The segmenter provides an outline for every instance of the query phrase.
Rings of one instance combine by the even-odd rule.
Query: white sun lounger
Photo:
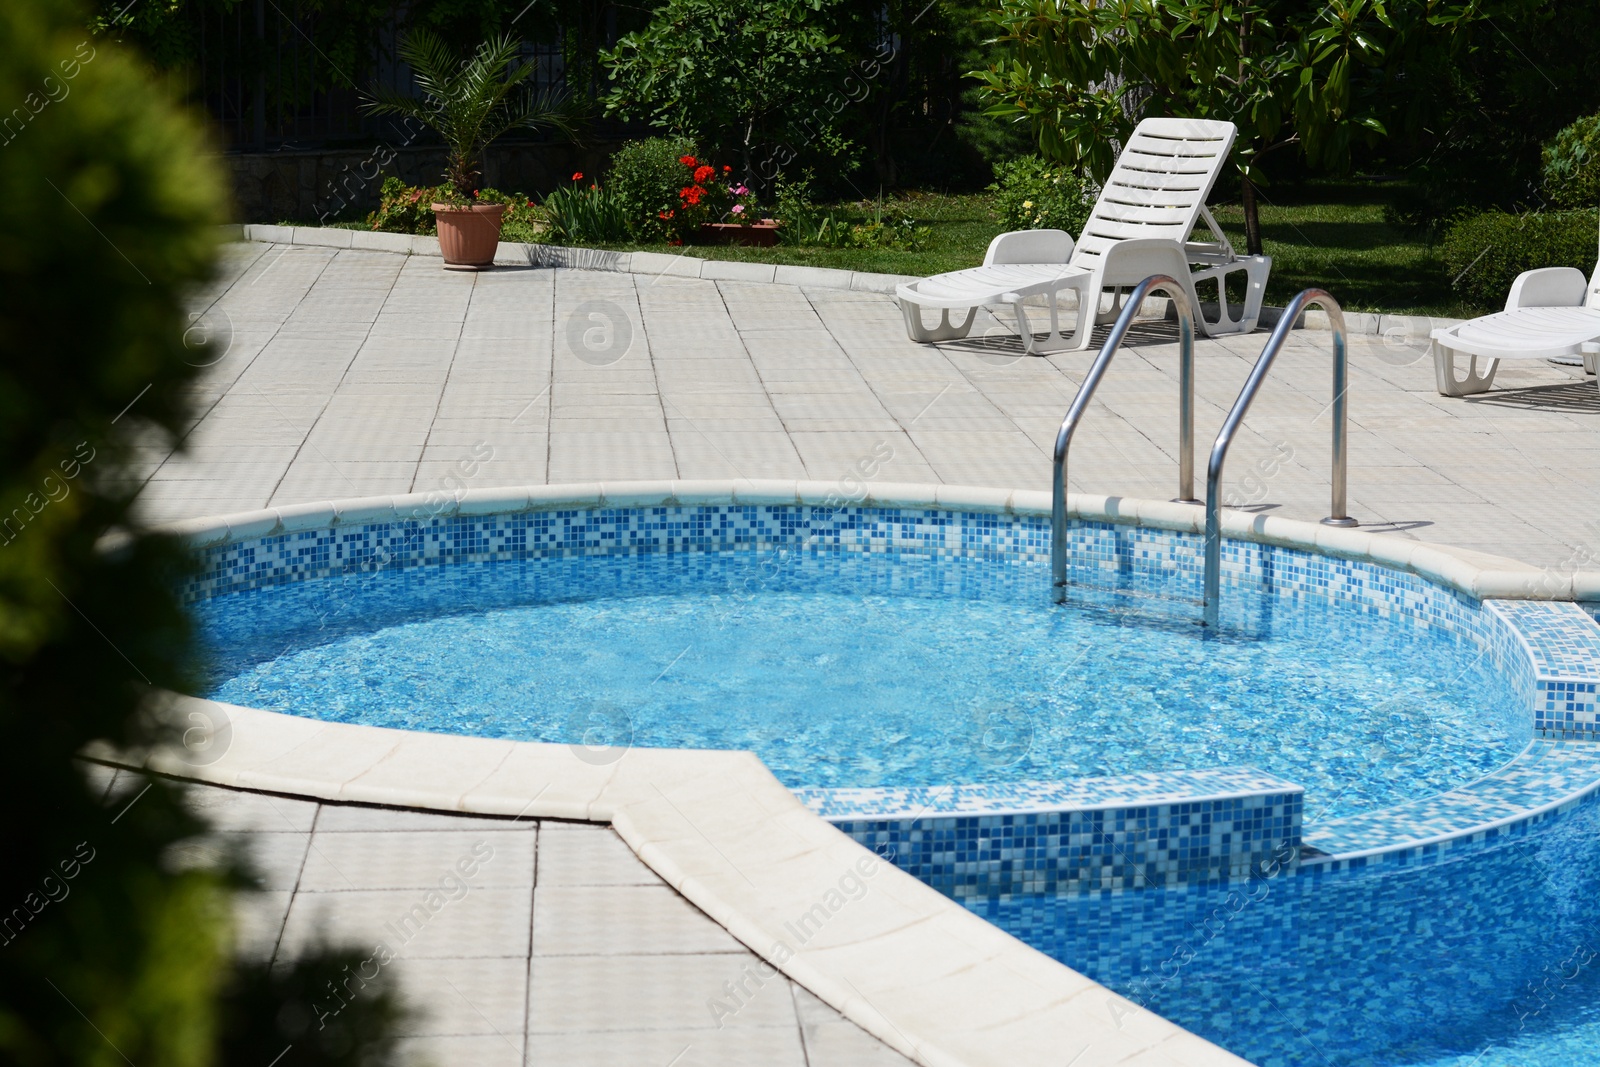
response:
[[[1157,272],[1183,280],[1206,336],[1254,330],[1271,264],[1270,256],[1238,257],[1204,205],[1238,132],[1231,122],[1150,118],[1140,122],[1118,160],[1077,242],[1062,230],[1024,230],[1001,234],[990,243],[983,265],[900,285],[897,294],[911,340],[927,343],[966,337],[981,305],[1011,304],[1026,352],[1034,354],[1089,347],[1093,326],[1116,319],[1125,290]],[[1034,337],[1023,300],[1036,295],[1049,299],[1049,338],[1042,343]],[[1232,317],[1226,298],[1225,276],[1239,271],[1245,274],[1246,296],[1238,317]],[[1195,282],[1215,281],[1218,291],[1217,318],[1209,321],[1200,311]],[[1069,289],[1078,295],[1071,333],[1063,334],[1059,295]],[[1203,219],[1216,241],[1192,242],[1188,239]],[[1100,313],[1101,293],[1114,289],[1110,310]],[[937,326],[924,325],[923,309],[939,312]],[[951,310],[966,312],[964,322],[952,322]]]
[[[1581,272],[1573,268],[1546,268],[1521,273],[1513,284],[1503,311],[1430,332],[1438,393],[1448,396],[1466,396],[1489,390],[1501,360],[1583,358],[1585,369],[1593,374],[1600,351],[1600,264],[1587,282]],[[1456,378],[1455,356],[1469,357],[1464,378]],[[1478,371],[1478,359],[1488,360],[1483,372]]]

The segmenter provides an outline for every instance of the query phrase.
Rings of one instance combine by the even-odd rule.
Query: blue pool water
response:
[[[1196,605],[1162,599],[1135,585],[1076,593],[1069,607],[1048,604],[1046,574],[1037,564],[846,554],[817,550],[781,554],[755,550],[670,556],[512,561],[350,575],[216,597],[197,606],[214,654],[207,695],[234,703],[347,722],[527,740],[753,750],[790,786],[888,786],[1045,779],[1251,764],[1306,786],[1306,820],[1373,809],[1450,788],[1494,770],[1527,742],[1527,716],[1469,642],[1314,599],[1288,607],[1267,596],[1230,591],[1224,635],[1207,639],[1195,624]]]
[[[1309,871],[1268,880],[1085,896],[1035,896],[969,903],[971,909],[1051,955],[1141,1004],[1263,1067],[1591,1067],[1600,1061],[1600,808],[1591,806],[1535,835],[1492,849],[1474,849],[1440,865],[1313,876]],[[1060,1060],[1067,1063],[1078,1050],[1066,1047]]]

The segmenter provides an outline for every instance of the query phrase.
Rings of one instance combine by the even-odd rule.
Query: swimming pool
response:
[[[1412,573],[1278,543],[1226,543],[1222,632],[1198,629],[1199,539],[1187,532],[1088,518],[1071,527],[1071,594],[1065,607],[1047,597],[1048,525],[1037,508],[829,505],[776,500],[610,504],[580,500],[428,518],[387,506],[244,518],[201,548],[202,569],[186,591],[217,654],[207,692],[223,700],[342,722],[565,743],[586,762],[632,746],[752,748],[803,801],[861,843],[898,850],[895,862],[1002,928],[1159,1013],[1260,1063],[1358,1064],[1574,1064],[1591,1032],[1589,971],[1566,960],[1596,922],[1592,848],[1600,629],[1576,606],[1476,599]],[[1271,877],[1243,877],[1267,850],[1283,854]],[[1046,868],[1069,851],[1089,875]],[[1552,988],[1545,964],[1573,973]]]
[[[1447,790],[1492,772],[1528,743],[1532,726],[1508,683],[1467,633],[1339,600],[1306,596],[1287,611],[1270,589],[1241,588],[1219,636],[1197,627],[1191,599],[1162,599],[1164,572],[1135,569],[1102,578],[1087,572],[1067,606],[1048,602],[1048,575],[1038,560],[916,552],[863,552],[829,537],[780,552],[758,541],[688,553],[501,559],[467,565],[362,571],[223,594],[198,605],[214,658],[206,695],[226,702],[344,722],[535,741],[752,750],[790,787],[934,786],[949,783],[1021,782],[1250,765],[1305,786],[1308,817],[1353,814]],[[568,516],[559,536],[569,542],[583,521]]]

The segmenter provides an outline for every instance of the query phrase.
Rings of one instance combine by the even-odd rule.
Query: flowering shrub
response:
[[[381,187],[379,207],[367,217],[366,222],[370,229],[378,231],[413,234],[432,235],[436,231],[432,207],[434,190],[428,187],[410,187],[396,177],[385,177]]]
[[[1098,193],[1097,188],[1077,175],[1071,168],[1050,162],[1038,156],[1029,156],[996,165],[995,170],[997,181],[988,187],[994,194],[994,206],[1006,230],[1035,229],[1060,229],[1078,237],[1088,219]]]
[[[685,184],[678,189],[676,206],[658,213],[658,219],[664,223],[669,233],[669,243],[681,243],[693,234],[702,223],[718,222],[748,225],[760,221],[760,211],[754,194],[741,182],[731,176],[732,167],[725,165],[719,168],[686,153],[677,160],[684,171]]]
[[[612,158],[608,175],[608,185],[626,219],[631,236],[642,243],[663,242],[676,233],[670,225],[669,212],[674,216],[679,203],[678,192],[684,186],[681,156],[697,154],[694,140],[684,137],[655,137],[624,144]]]

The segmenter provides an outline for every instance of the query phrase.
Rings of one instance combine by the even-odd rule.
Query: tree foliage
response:
[[[1246,194],[1247,225],[1253,250],[1260,249],[1251,193],[1262,178],[1261,158],[1292,146],[1314,167],[1337,172],[1349,166],[1353,146],[1378,142],[1396,118],[1413,122],[1410,110],[1422,102],[1406,86],[1465,45],[1464,31],[1481,15],[1477,0],[1002,0],[992,18],[1005,52],[988,69],[973,73],[982,82],[994,115],[1030,118],[1043,152],[1104,180],[1137,121],[1147,115],[1229,120],[1241,129],[1234,155]]]
[[[832,154],[844,150],[833,100],[845,91],[847,56],[833,27],[844,0],[665,0],[646,29],[626,36],[604,57],[613,86],[604,99],[607,112],[646,122],[662,130],[693,138],[717,158],[738,158],[748,182],[754,180],[762,148],[820,146]]]

